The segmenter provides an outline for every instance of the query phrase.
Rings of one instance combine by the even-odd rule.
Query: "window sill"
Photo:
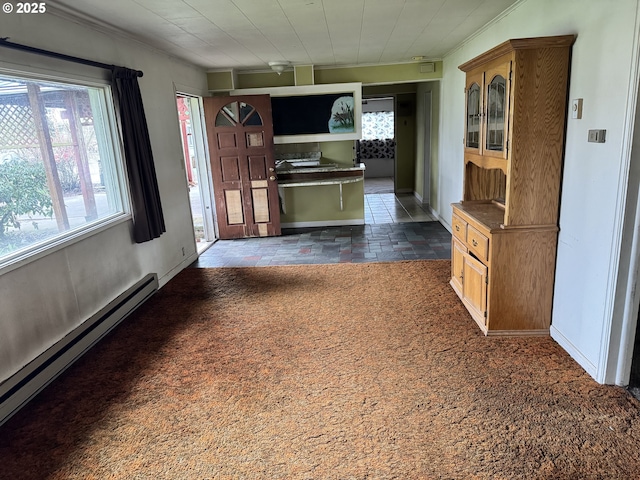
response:
[[[128,213],[119,213],[108,219],[102,219],[99,224],[85,228],[81,230],[71,232],[45,244],[6,260],[0,263],[0,276],[12,271],[20,268],[30,263],[38,260],[109,229],[117,225],[130,221],[133,217]]]

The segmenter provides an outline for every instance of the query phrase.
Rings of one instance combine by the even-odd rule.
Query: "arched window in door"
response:
[[[246,126],[263,126],[263,121],[259,114],[253,106],[247,103],[235,101],[227,104],[219,111],[216,117],[215,124],[216,127],[234,127],[239,124]]]

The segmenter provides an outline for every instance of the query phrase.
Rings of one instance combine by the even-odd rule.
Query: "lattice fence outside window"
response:
[[[0,268],[4,259],[48,240],[88,226],[114,215],[124,214],[122,181],[123,176],[118,154],[114,147],[114,132],[108,89],[0,76]]]

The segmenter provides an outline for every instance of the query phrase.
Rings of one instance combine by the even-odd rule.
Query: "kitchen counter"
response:
[[[314,165],[307,164],[297,166],[287,165],[276,168],[281,208],[281,212],[284,217],[283,224],[290,227],[359,224],[364,224],[364,188],[363,184],[365,165],[361,164],[354,166],[335,164],[320,164]],[[338,202],[331,200],[337,196]]]
[[[284,185],[313,184],[314,181],[325,181],[334,180],[342,177],[352,179],[352,181],[358,181],[363,179],[364,175],[365,165],[361,163],[357,166],[342,166],[335,164],[329,164],[313,166],[306,166],[287,168],[276,168],[276,172],[278,176],[278,181],[279,185]]]

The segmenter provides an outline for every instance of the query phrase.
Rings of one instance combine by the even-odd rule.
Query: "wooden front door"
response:
[[[267,94],[246,96],[208,97],[204,99],[205,120],[210,153],[219,237],[223,239],[280,235],[280,216],[277,179],[275,171],[275,162],[270,98]]]

